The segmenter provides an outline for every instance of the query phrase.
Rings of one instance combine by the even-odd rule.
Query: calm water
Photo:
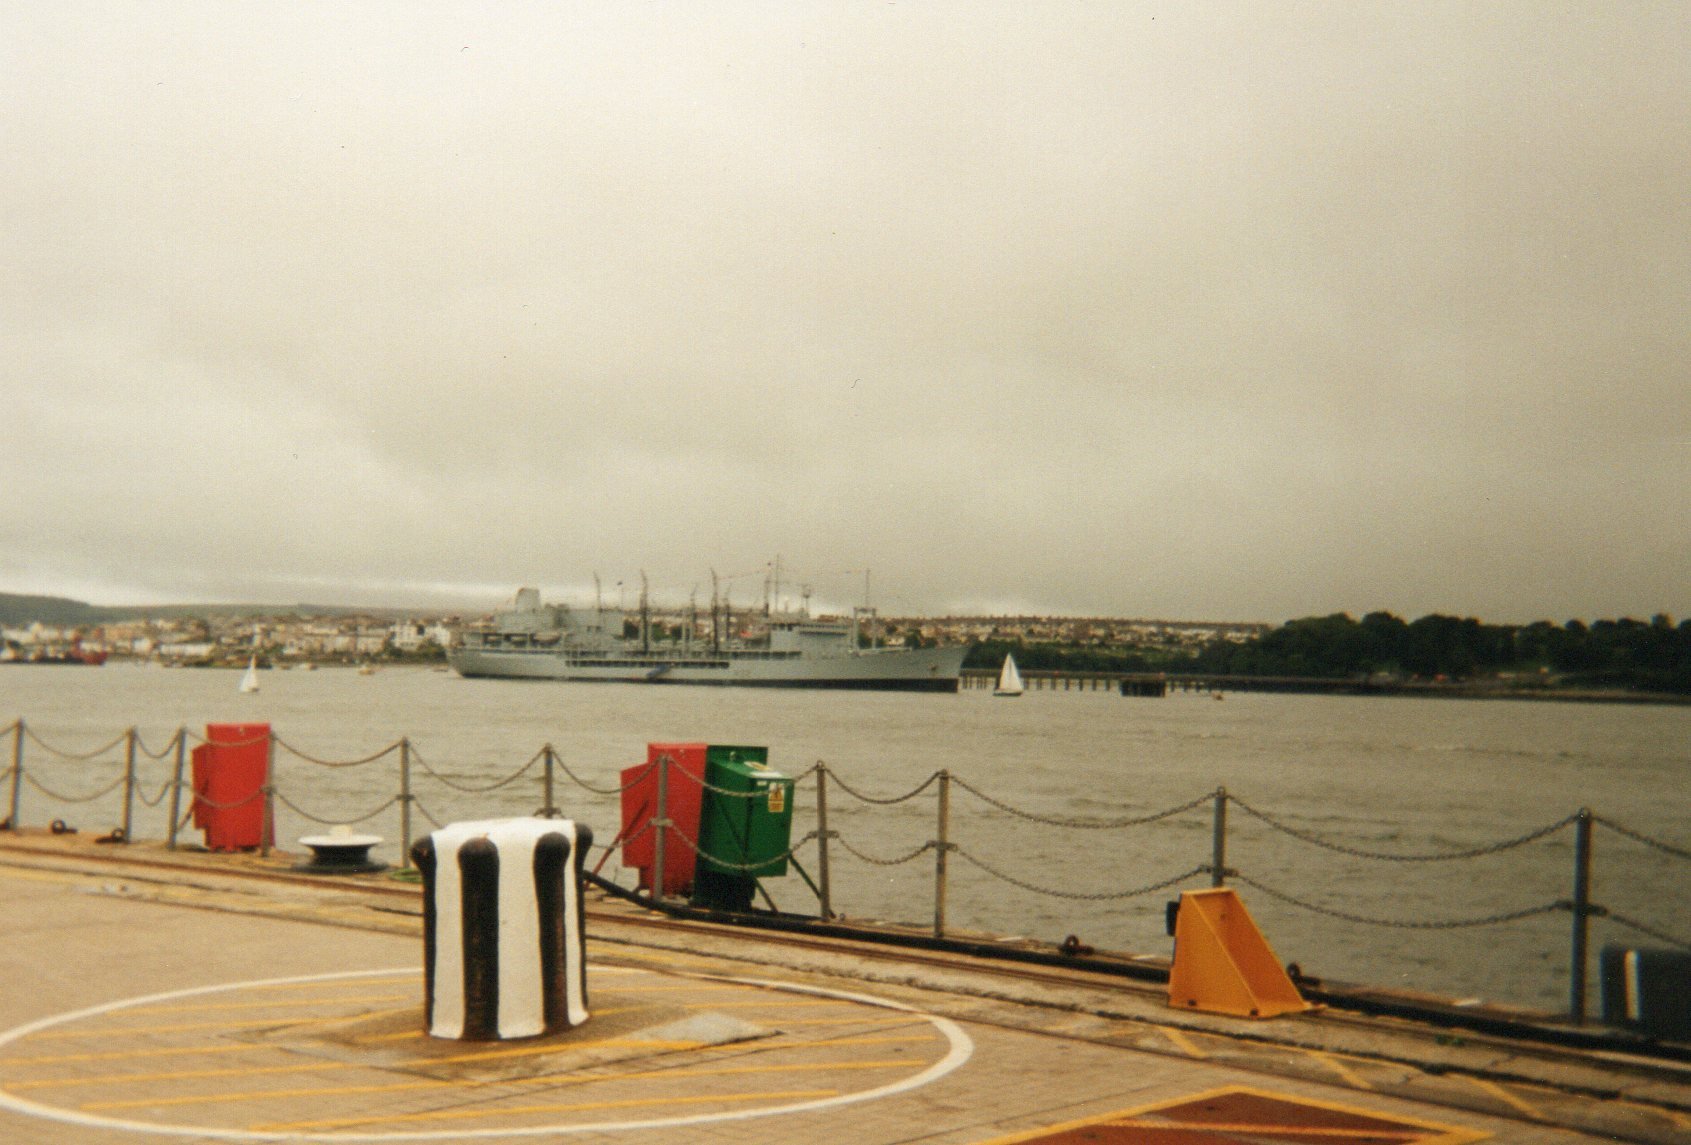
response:
[[[365,757],[408,735],[417,753],[413,787],[421,806],[440,820],[532,813],[542,802],[539,766],[509,786],[482,795],[459,792],[422,770],[425,766],[459,786],[484,786],[516,771],[548,742],[589,785],[614,787],[619,769],[642,761],[648,740],[767,744],[774,766],[794,775],[820,760],[853,788],[882,799],[906,793],[940,768],[1010,806],[1046,817],[1096,819],[1150,813],[1197,797],[1219,786],[1297,829],[1350,847],[1409,853],[1464,849],[1524,834],[1583,807],[1683,849],[1691,845],[1691,708],[1229,694],[1224,703],[1195,695],[1133,700],[1102,692],[1035,692],[1013,702],[970,691],[954,697],[474,681],[427,669],[271,671],[256,695],[237,695],[238,672],[111,666],[99,669],[0,667],[0,722],[16,717],[59,752],[88,753],[134,724],[148,749],[161,750],[179,725],[268,720],[290,748],[327,761]],[[1313,974],[1556,1008],[1566,1006],[1570,917],[1565,911],[1493,926],[1453,930],[1391,928],[1326,917],[1243,886],[1240,890],[1280,957]],[[1230,806],[1228,865],[1276,891],[1353,915],[1413,922],[1474,918],[1565,899],[1572,893],[1573,829],[1484,859],[1433,863],[1383,862],[1335,854],[1277,832]],[[1148,827],[1085,831],[1031,823],[953,787],[951,838],[969,856],[1032,887],[1099,896],[1147,885],[1209,861],[1210,805]],[[1162,907],[1173,891],[1117,900],[1067,900],[1006,883],[961,855],[950,862],[948,924],[1057,941],[1070,934],[1099,947],[1167,954]],[[1598,828],[1594,899],[1680,939],[1691,937],[1691,864]],[[870,865],[837,847],[832,852],[834,907],[849,916],[932,923],[933,854],[896,866]],[[331,770],[279,751],[277,786],[301,810],[329,820],[371,812],[397,792],[397,753],[369,765]],[[864,855],[893,860],[935,837],[935,789],[891,807],[860,803],[831,788],[831,826]],[[25,741],[25,774],[68,796],[95,791],[122,773],[121,749],[88,761],[67,760]],[[21,818],[32,826],[60,817],[85,830],[107,830],[122,820],[118,793],[91,804],[61,805],[26,783]],[[617,831],[617,797],[587,792],[558,774],[558,804],[608,841]],[[814,899],[796,875],[771,885],[783,909],[814,910]],[[141,795],[155,797],[169,776],[170,760],[141,759]],[[387,836],[387,858],[397,858],[398,814],[391,807],[361,828]],[[135,809],[136,836],[165,835],[164,805]],[[287,841],[320,828],[282,806],[277,837]],[[1598,919],[1592,944],[1654,940]],[[814,782],[800,786],[796,835],[814,828]],[[815,843],[799,857],[814,874]]]

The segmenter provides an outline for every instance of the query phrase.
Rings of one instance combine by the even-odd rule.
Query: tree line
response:
[[[1293,620],[1247,643],[1213,642],[1194,657],[1193,670],[1229,674],[1348,678],[1380,674],[1409,678],[1462,680],[1505,673],[1552,676],[1562,685],[1691,693],[1691,620],[1676,625],[1663,613],[1646,622],[1630,618],[1585,623],[1573,619],[1559,626],[1545,620],[1522,626],[1486,624],[1476,619],[1434,614],[1409,622],[1386,612],[1373,612],[1358,621],[1344,613]]]
[[[1691,694],[1691,619],[1677,624],[1661,613],[1646,621],[1629,618],[1520,625],[1487,624],[1477,619],[1433,614],[1409,622],[1384,611],[1368,613],[1359,621],[1344,613],[1295,619],[1247,641],[1214,640],[1197,650],[1100,648],[1009,640],[989,640],[973,646],[964,667],[994,669],[1011,653],[1023,669],[1086,672],[1162,672],[1348,679],[1372,677],[1460,681],[1511,673],[1526,683]]]

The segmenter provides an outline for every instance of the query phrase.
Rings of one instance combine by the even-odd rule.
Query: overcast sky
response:
[[[202,601],[494,604],[524,583],[564,598],[648,576],[668,603],[776,557],[822,601],[856,602],[867,570],[884,613],[1029,611],[1271,621],[1334,611],[1452,612],[1502,622],[1691,612],[1691,6],[1641,3],[604,3],[0,3],[1,251],[0,591],[61,593],[103,603]]]

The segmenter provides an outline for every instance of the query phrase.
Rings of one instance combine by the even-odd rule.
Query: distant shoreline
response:
[[[1121,682],[1164,682],[1170,694],[1182,691],[1224,694],[1230,692],[1356,696],[1399,696],[1462,700],[1498,700],[1604,704],[1691,705],[1691,695],[1611,689],[1564,688],[1555,686],[1509,687],[1481,682],[1381,681],[1312,677],[1226,676],[1189,673],[1123,673],[1039,670],[1021,672],[1029,690],[1071,690],[1077,685],[1115,689]],[[996,670],[964,669],[963,676],[971,681],[996,679]]]

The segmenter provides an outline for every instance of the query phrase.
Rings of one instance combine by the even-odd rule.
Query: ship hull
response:
[[[957,692],[966,648],[868,652],[857,655],[795,658],[747,658],[737,654],[689,659],[631,655],[601,657],[535,649],[465,649],[454,650],[448,658],[455,671],[465,677],[712,686],[936,692]]]

